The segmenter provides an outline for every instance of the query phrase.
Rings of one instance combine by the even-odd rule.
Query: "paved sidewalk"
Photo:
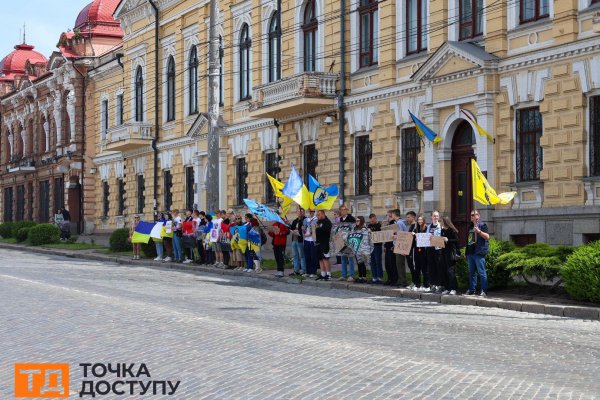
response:
[[[493,293],[486,298],[481,298],[477,296],[455,296],[416,292],[405,289],[392,288],[381,285],[358,284],[335,280],[325,282],[308,279],[299,279],[288,277],[292,270],[287,269],[283,278],[274,277],[275,270],[266,270],[261,273],[246,273],[229,269],[222,269],[211,266],[191,264],[169,263],[154,261],[150,259],[132,260],[130,256],[111,255],[98,253],[94,250],[82,250],[76,251],[38,247],[34,248],[11,244],[0,243],[0,248],[19,250],[35,249],[38,253],[48,254],[90,260],[108,262],[131,266],[187,271],[202,272],[220,275],[252,277],[256,279],[263,279],[291,284],[312,286],[324,288],[339,289],[371,294],[377,296],[400,297],[444,304],[499,308],[517,311],[598,321],[600,320],[600,307],[578,305],[574,302],[550,298],[537,298],[533,300],[524,300],[522,296],[501,294],[497,295]]]

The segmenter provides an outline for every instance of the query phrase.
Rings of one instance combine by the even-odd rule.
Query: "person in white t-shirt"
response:
[[[218,237],[217,241],[213,243],[216,259],[216,267],[224,267],[223,259],[223,255],[220,243],[222,233],[221,228],[221,224],[223,221],[220,210],[217,210],[215,216],[212,221],[213,223],[213,230],[217,230],[217,237]]]
[[[314,278],[316,276],[317,266],[319,261],[317,257],[315,242],[313,238],[313,231],[317,223],[317,218],[315,215],[315,209],[308,209],[309,214],[304,221],[304,243],[304,254],[306,262],[306,271],[310,278]]]

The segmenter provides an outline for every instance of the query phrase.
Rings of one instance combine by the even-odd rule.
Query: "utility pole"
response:
[[[208,162],[206,191],[207,197],[207,211],[212,212],[219,208],[219,184],[220,180],[219,161],[219,150],[220,144],[218,123],[219,113],[219,76],[220,72],[219,49],[219,38],[217,30],[217,0],[210,0],[210,19],[209,42],[209,108],[208,113],[209,117],[208,136]]]

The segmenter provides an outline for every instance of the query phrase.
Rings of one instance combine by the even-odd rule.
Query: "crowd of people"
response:
[[[327,216],[325,211],[298,209],[295,220],[284,220],[285,224],[278,222],[262,222],[250,213],[240,216],[231,209],[208,214],[202,211],[187,209],[182,216],[177,210],[159,214],[156,221],[163,224],[162,240],[154,240],[157,254],[155,261],[204,264],[256,273],[262,272],[262,249],[267,243],[267,235],[270,236],[277,268],[276,277],[284,277],[286,249],[290,240],[293,271],[290,275],[319,280],[332,280],[330,259],[341,266],[341,276],[337,279],[358,283],[382,284],[416,291],[455,295],[458,289],[455,265],[461,256],[457,229],[448,216],[440,216],[438,211],[432,212],[428,222],[424,216],[409,210],[403,217],[398,209],[388,211],[386,221],[379,221],[375,214],[370,214],[367,221],[364,216],[353,217],[346,207],[342,206],[334,214],[333,223]],[[352,224],[352,232],[367,233],[381,231],[385,225],[397,225],[396,231],[413,233],[413,242],[409,254],[405,255],[394,252],[396,239],[385,243],[374,243],[370,254],[345,253],[336,255],[331,247],[334,224]],[[480,278],[480,296],[486,296],[487,280],[485,265],[489,236],[487,225],[481,221],[479,212],[475,209],[471,214],[471,219],[465,252],[469,269],[469,288],[464,295],[475,295],[478,274]],[[238,246],[234,238],[235,226],[245,226],[245,231],[261,238],[252,246]],[[419,232],[444,238],[444,247],[418,247],[416,237]],[[134,259],[139,259],[141,248],[140,244],[133,244]],[[138,215],[130,227],[131,236],[140,220]],[[184,222],[190,222],[193,230],[184,230]],[[371,266],[371,277],[367,280],[367,265]],[[407,268],[410,273],[411,282],[407,282]],[[387,279],[384,283],[384,267],[387,274]]]

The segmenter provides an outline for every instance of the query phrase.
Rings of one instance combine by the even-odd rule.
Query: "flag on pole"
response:
[[[267,173],[268,178],[274,193],[276,197],[282,200],[281,208],[282,210],[281,214],[284,218],[287,215],[291,207],[293,200],[287,196],[283,195],[282,191],[284,184],[280,181],[273,177]]]
[[[287,223],[275,212],[265,205],[250,199],[243,199],[248,208],[250,212],[257,216],[266,220],[277,222],[287,226]]]
[[[434,143],[438,143],[441,139],[435,132],[425,125],[425,124],[409,111],[409,113],[415,125],[416,130],[421,137],[426,137],[430,142]]]
[[[498,194],[496,192],[489,184],[486,178],[481,171],[476,161],[471,159],[473,199],[484,205],[505,204],[509,204],[513,199],[518,192],[506,192]]]
[[[312,200],[308,190],[304,184],[294,165],[292,163],[292,171],[287,181],[282,190],[282,194],[290,198],[304,209],[309,209],[313,207]]]
[[[494,142],[494,138],[478,124],[474,116],[468,111],[464,109],[460,109],[461,113],[475,126],[479,135],[487,137],[490,141]]]
[[[314,207],[311,207],[317,210],[328,210],[332,209],[336,200],[338,196],[338,185],[333,185],[326,188],[322,187],[318,181],[311,175],[309,175],[309,184],[308,191],[311,196]]]
[[[133,243],[143,243],[147,244],[149,241],[151,236],[150,235],[156,223],[152,223],[143,221],[140,221],[137,225],[132,236],[131,241]]]

